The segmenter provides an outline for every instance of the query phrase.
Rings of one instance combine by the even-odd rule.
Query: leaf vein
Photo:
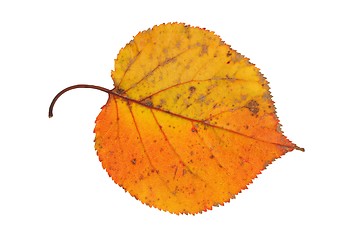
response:
[[[159,178],[164,184],[170,193],[172,193],[171,189],[169,187],[168,183],[162,178],[160,174],[158,174],[158,171],[153,164],[149,155],[147,151],[138,127],[137,122],[135,118],[134,114],[129,104],[127,105],[131,114],[136,130],[139,137],[140,142],[144,151],[146,157],[149,163],[149,164]]]

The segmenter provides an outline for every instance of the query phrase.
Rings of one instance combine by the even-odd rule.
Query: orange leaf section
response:
[[[217,205],[222,205],[244,189],[270,162],[297,147],[282,134],[266,80],[249,60],[230,48],[213,32],[176,23],[156,26],[152,29],[140,33],[119,52],[112,75],[114,82],[114,90],[119,96],[111,96],[96,120],[95,135],[95,147],[103,166],[114,181],[143,203],[173,213],[193,214],[208,210]]]

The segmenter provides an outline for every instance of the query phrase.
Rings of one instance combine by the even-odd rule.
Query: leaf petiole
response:
[[[61,95],[68,91],[79,88],[90,88],[102,91],[112,95],[119,96],[119,94],[108,89],[100,86],[84,84],[78,84],[76,85],[70,86],[64,89],[57,94],[52,101],[50,105],[49,110],[48,116],[50,119],[53,115],[53,109],[56,102]]]

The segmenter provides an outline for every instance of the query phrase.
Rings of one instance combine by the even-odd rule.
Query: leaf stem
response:
[[[79,85],[74,85],[66,88],[61,91],[55,96],[50,105],[48,115],[50,119],[53,115],[53,109],[56,102],[61,95],[68,91],[79,88],[90,88],[102,91],[112,95],[119,96],[119,95],[111,90],[108,89],[100,86],[84,84],[77,84]]]
[[[297,146],[295,144],[295,148],[293,149],[298,150],[304,152],[305,152],[305,149]]]
[[[61,95],[68,91],[79,88],[89,88],[99,90],[107,93],[121,98],[126,99],[129,101],[143,105],[140,101],[135,100],[126,98],[125,96],[119,94],[113,90],[110,90],[106,88],[100,86],[84,84],[79,84],[77,85],[69,86],[61,91],[55,96],[50,105],[49,110],[48,116],[49,118],[53,117],[53,109],[56,102]],[[206,124],[204,121],[192,119],[187,118],[183,116],[177,114],[171,113],[162,109],[157,109],[157,110],[177,116],[181,118],[187,119],[191,121],[196,121],[201,123]],[[306,150],[303,148],[299,147],[295,145],[292,149],[298,150],[303,152]]]

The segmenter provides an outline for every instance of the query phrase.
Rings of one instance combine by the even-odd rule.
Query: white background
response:
[[[359,65],[360,43],[359,30],[360,16],[357,1],[184,1],[44,1],[1,1],[0,6],[0,194],[0,239],[248,239],[360,239],[359,154]],[[305,153],[294,151],[276,161],[245,191],[229,204],[195,216],[173,215],[143,205],[113,183],[101,166],[93,147],[93,131],[95,119],[107,99],[106,93],[82,89],[65,94],[56,105],[52,120],[47,117],[48,106],[56,93],[67,86],[80,83],[94,84],[112,88],[110,74],[117,52],[140,31],[162,22],[179,21],[213,30],[235,49],[251,59],[269,80],[272,93],[285,134],[298,145],[306,149]]]

